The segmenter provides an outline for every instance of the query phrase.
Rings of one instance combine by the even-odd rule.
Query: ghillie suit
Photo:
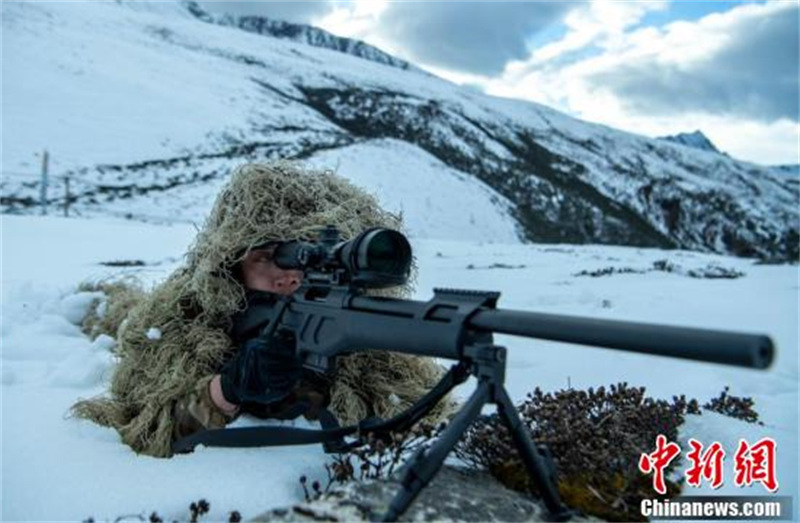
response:
[[[345,239],[353,237],[365,228],[377,226],[401,229],[401,218],[382,210],[374,198],[332,173],[308,171],[289,163],[269,164],[250,164],[239,167],[218,197],[210,215],[187,254],[185,264],[132,309],[117,332],[119,362],[113,374],[109,396],[80,401],[71,410],[76,415],[116,429],[124,442],[138,452],[161,457],[171,456],[171,443],[176,436],[175,411],[186,408],[186,397],[207,396],[208,380],[236,350],[228,334],[232,316],[244,307],[245,290],[232,272],[247,250],[271,240],[314,239],[322,225],[337,225]],[[439,381],[443,369],[431,359],[378,351],[339,357],[335,380],[330,390],[330,409],[344,425],[372,415],[389,417],[402,411]],[[199,421],[198,429],[225,424],[219,412]],[[411,290],[409,286],[380,291],[383,296],[407,297]],[[448,399],[428,419],[440,420],[453,410]]]
[[[98,281],[89,281],[79,284],[78,292],[89,292],[100,296],[93,301],[87,314],[81,324],[81,330],[93,340],[102,335],[115,337],[118,329],[131,309],[145,299],[146,295],[139,281],[131,277],[120,279],[110,279]]]

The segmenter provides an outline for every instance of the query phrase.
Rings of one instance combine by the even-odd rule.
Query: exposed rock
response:
[[[189,1],[184,3],[188,11],[194,16],[204,22],[237,27],[245,31],[262,35],[286,39],[316,47],[324,48],[348,54],[385,65],[402,69],[408,69],[412,67],[408,62],[395,57],[359,40],[337,36],[322,29],[304,24],[291,23],[262,16],[235,16],[227,15],[215,17],[205,10],[195,1]]]
[[[506,521],[511,522],[546,521],[546,510],[540,501],[504,487],[487,473],[445,466],[401,518],[400,521]],[[318,500],[285,509],[273,509],[257,517],[252,521],[368,521],[377,519],[384,513],[399,487],[396,481],[376,480],[378,481],[353,482],[333,489]],[[596,519],[575,516],[571,521],[600,521]]]
[[[660,137],[659,139],[676,143],[704,151],[722,154],[719,150],[704,133],[698,130],[691,133],[679,133],[675,135]]]

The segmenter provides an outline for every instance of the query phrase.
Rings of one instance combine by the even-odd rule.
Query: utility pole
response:
[[[65,195],[64,212],[64,216],[67,217],[69,216],[69,210],[71,194],[70,193],[70,177],[66,175],[65,180]]]
[[[41,187],[40,194],[41,214],[46,216],[47,212],[47,199],[48,177],[48,168],[49,156],[47,150],[45,149],[43,154],[42,163],[42,168]]]

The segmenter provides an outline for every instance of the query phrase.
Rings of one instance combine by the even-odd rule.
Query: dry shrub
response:
[[[677,431],[687,413],[699,413],[697,402],[680,396],[670,402],[645,397],[645,387],[629,387],[626,383],[584,391],[571,389],[545,394],[538,388],[517,408],[537,444],[547,444],[556,464],[559,490],[565,503],[588,514],[615,521],[641,521],[640,500],[654,496],[651,477],[639,472],[637,464],[644,449],[652,449],[657,435],[662,433],[671,441],[677,440]],[[502,483],[513,489],[523,491],[534,490],[506,429],[497,416],[484,416],[470,428],[456,451],[458,456],[473,466],[486,469]],[[677,496],[681,488],[669,480],[667,497]],[[678,461],[673,461],[666,474],[667,479]]]
[[[754,400],[750,397],[740,397],[729,394],[730,387],[726,386],[718,397],[712,399],[703,405],[703,409],[713,411],[737,419],[752,423],[763,425],[763,422],[759,421],[759,415],[754,409]]]
[[[656,436],[663,433],[669,441],[678,441],[678,429],[687,414],[702,414],[697,400],[675,395],[670,402],[645,397],[645,387],[629,387],[625,382],[605,388],[578,390],[572,389],[545,394],[537,387],[517,409],[537,444],[546,444],[556,465],[559,491],[564,502],[586,514],[613,521],[641,521],[640,504],[642,499],[654,497],[652,476],[639,473],[638,464],[641,454],[654,449]],[[362,446],[334,458],[333,462],[325,466],[328,474],[328,486],[314,490],[326,493],[332,484],[369,479],[386,479],[419,450],[431,446],[447,426],[422,423],[406,433],[393,433],[388,441],[369,437]],[[487,470],[504,485],[517,491],[538,493],[521,461],[505,427],[496,415],[480,417],[466,433],[455,450],[456,455],[472,467]],[[704,408],[750,422],[759,422],[751,399],[731,395],[726,387],[718,397],[705,404]],[[668,478],[678,463],[677,459],[666,469],[667,499],[680,495],[681,486]]]

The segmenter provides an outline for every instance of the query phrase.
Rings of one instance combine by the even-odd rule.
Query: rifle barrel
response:
[[[667,356],[761,369],[767,368],[773,360],[774,348],[772,341],[768,336],[700,329],[567,316],[514,310],[483,310],[470,317],[469,325],[474,328],[499,333],[578,344],[597,346],[634,352]]]

